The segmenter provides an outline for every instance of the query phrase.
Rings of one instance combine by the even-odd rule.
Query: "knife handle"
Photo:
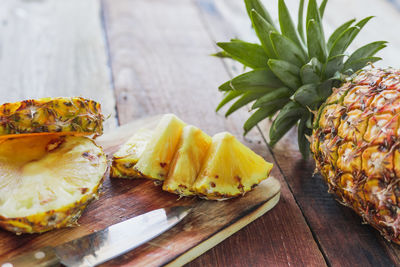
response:
[[[10,259],[4,262],[0,262],[0,267],[27,267],[36,266],[40,267],[55,266],[60,266],[60,262],[55,253],[54,248],[50,247],[45,247],[35,251],[24,253],[21,255]]]

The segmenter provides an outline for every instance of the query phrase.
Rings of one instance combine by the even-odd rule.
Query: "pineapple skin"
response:
[[[54,133],[58,132],[69,133],[76,135],[93,135],[98,136],[103,133],[103,116],[101,113],[101,107],[99,103],[79,97],[60,97],[58,98],[45,98],[34,100],[28,100],[12,103],[6,103],[0,106],[0,136],[5,135],[21,135],[37,133]]]
[[[399,123],[400,101],[400,71],[392,69],[381,69],[373,68],[362,70],[339,88],[334,88],[332,94],[321,107],[316,117],[311,142],[311,149],[318,169],[328,184],[330,193],[336,194],[339,202],[357,212],[364,220],[378,230],[387,239],[400,245],[400,149],[399,145],[400,131]]]
[[[101,188],[108,171],[107,161],[106,156],[102,148],[95,143],[93,139],[86,138],[87,141],[92,143],[95,147],[99,149],[101,153],[98,157],[93,158],[100,161],[105,165],[103,175],[96,185],[92,189],[90,192],[86,192],[79,200],[67,205],[65,205],[57,209],[52,209],[44,212],[40,212],[30,215],[22,217],[7,217],[0,215],[0,227],[5,229],[18,235],[23,234],[30,234],[41,233],[60,228],[76,226],[78,220],[86,208],[93,200],[97,199],[101,191]],[[48,135],[49,137],[54,136],[55,139],[62,139],[69,136],[52,135]],[[5,141],[6,140],[1,140],[0,145]]]
[[[163,185],[163,190],[183,196],[191,196],[195,194],[192,188],[194,182],[201,168],[205,156],[212,141],[211,137],[206,134],[198,128],[187,124],[183,129],[173,161],[171,163],[171,167]]]

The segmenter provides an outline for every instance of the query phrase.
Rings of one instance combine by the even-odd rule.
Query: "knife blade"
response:
[[[60,245],[53,247],[46,247],[32,252],[28,252],[0,264],[1,267],[49,266],[53,266],[61,263],[66,266],[79,267],[95,266],[125,253],[139,246],[156,237],[171,228],[184,218],[190,212],[191,207],[178,206],[168,208],[158,209],[110,226],[104,229]]]

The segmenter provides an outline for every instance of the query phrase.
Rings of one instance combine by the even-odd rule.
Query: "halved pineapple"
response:
[[[73,225],[89,202],[97,197],[100,186],[107,168],[106,156],[101,148],[95,145],[94,141],[86,137],[66,136],[50,134],[42,135],[27,136],[20,138],[0,139],[0,226],[10,231],[18,233],[38,233],[65,226]]]
[[[163,186],[163,190],[178,194],[182,196],[186,196],[193,195],[192,186],[201,168],[204,157],[211,143],[212,138],[196,127],[189,125],[184,127],[179,142],[178,146],[167,177],[164,182]]]
[[[121,146],[119,150],[113,155],[112,165],[110,171],[110,176],[114,178],[139,178],[140,174],[134,169],[135,164],[137,163],[153,133],[153,130],[142,128],[135,134],[125,143]]]
[[[172,114],[167,114],[162,117],[151,138],[148,142],[143,153],[134,168],[142,177],[163,181],[166,177],[170,168],[170,164],[175,153],[185,123]]]
[[[45,98],[34,100],[28,100],[12,103],[6,103],[0,106],[0,136],[7,136],[16,134],[21,135],[25,135],[35,133],[51,133],[62,132],[67,134],[80,135],[101,135],[103,130],[102,124],[103,120],[100,104],[94,101],[85,99],[80,97],[60,97],[58,98]]]
[[[273,164],[266,162],[263,158],[241,143],[233,136],[230,133],[225,132],[214,135],[212,139],[212,143],[206,154],[202,168],[193,186],[194,192],[201,197],[208,199],[222,200],[224,199],[242,195],[249,191],[256,185],[268,177],[273,165]]]

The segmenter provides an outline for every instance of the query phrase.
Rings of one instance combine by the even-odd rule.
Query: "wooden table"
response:
[[[216,51],[215,41],[225,41],[235,36],[248,40],[255,40],[241,0],[70,0],[66,1],[44,0],[2,0],[0,8],[0,98],[1,102],[48,96],[68,96],[79,95],[92,98],[102,103],[104,113],[110,116],[105,125],[107,130],[141,117],[168,112],[175,113],[187,122],[196,125],[211,134],[226,130],[241,138],[243,124],[248,115],[244,109],[226,119],[221,113],[213,112],[222,96],[217,90],[217,86],[243,70],[241,66],[209,56]],[[263,216],[189,264],[189,266],[362,266],[381,266],[400,265],[400,247],[387,242],[371,227],[361,224],[361,219],[351,210],[340,205],[327,192],[327,187],[319,175],[311,176],[315,166],[312,161],[303,161],[297,149],[295,132],[290,133],[271,151],[265,145],[258,131],[254,130],[242,141],[274,164],[273,175],[280,180],[282,187],[281,200],[275,208]],[[397,26],[400,21],[400,12],[394,1],[374,0],[336,0],[329,2],[326,14],[326,29],[328,33],[345,20],[354,17],[360,18],[373,14],[378,16],[355,41],[353,48],[362,43],[380,39],[390,41],[390,46],[380,54],[386,59],[377,65],[390,65],[399,67],[400,57],[400,39]],[[276,11],[277,1],[266,1],[270,9]],[[286,0],[289,7],[294,11],[298,1]],[[260,125],[261,132],[267,132],[268,122]]]

